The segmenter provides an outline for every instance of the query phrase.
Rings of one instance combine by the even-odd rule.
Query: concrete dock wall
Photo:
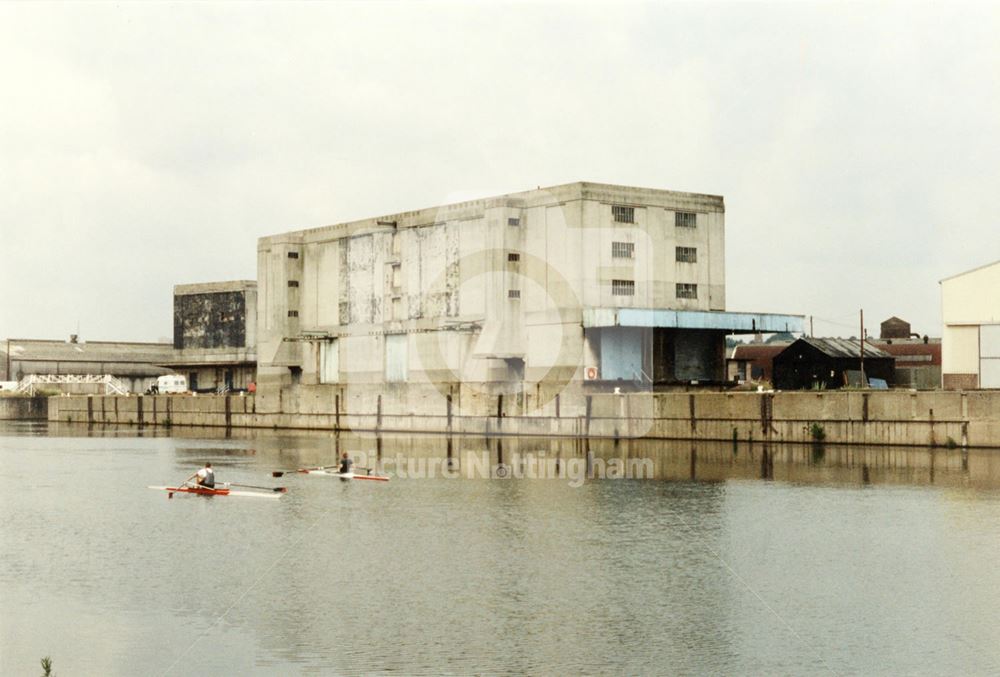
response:
[[[10,397],[0,397],[0,420],[47,420],[47,397],[28,397],[12,396]]]
[[[544,436],[810,442],[819,434],[829,443],[889,445],[1000,447],[1000,391],[934,392],[901,391],[845,392],[577,394],[570,402],[553,402],[531,409],[528,395],[497,396],[478,395],[474,407],[467,400],[458,406],[455,399],[425,397],[413,392],[397,398],[391,390],[350,392],[348,387],[331,391],[331,396],[306,402],[286,400],[277,411],[260,411],[253,396],[128,396],[57,397],[49,399],[48,416],[50,421],[104,424],[246,427],[498,435],[539,435]]]

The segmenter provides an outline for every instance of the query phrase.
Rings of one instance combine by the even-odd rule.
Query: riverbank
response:
[[[916,391],[826,392],[728,393],[645,393],[585,395],[576,415],[561,415],[558,407],[540,414],[519,410],[516,398],[499,398],[494,415],[465,415],[448,399],[438,412],[424,409],[422,414],[408,411],[388,397],[366,402],[337,397],[329,411],[299,412],[260,412],[253,396],[74,396],[49,398],[47,419],[58,422],[152,426],[194,426],[488,435],[757,441],[801,443],[821,440],[836,444],[895,445],[957,447],[1000,447],[1000,391]]]

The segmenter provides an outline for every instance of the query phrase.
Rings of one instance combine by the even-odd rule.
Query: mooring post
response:
[[[451,394],[448,394],[446,398],[447,426],[447,430],[449,434],[452,432],[453,402]]]
[[[382,427],[382,396],[380,393],[377,397],[377,403],[376,426],[376,431],[380,431]]]

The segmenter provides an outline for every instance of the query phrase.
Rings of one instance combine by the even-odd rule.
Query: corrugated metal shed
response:
[[[145,363],[158,364],[170,360],[174,355],[173,345],[168,343],[112,342],[97,341],[76,343],[66,341],[35,339],[11,339],[3,341],[3,351],[9,344],[11,360],[29,362],[59,362],[63,363],[82,362],[102,362],[123,364],[134,363]]]
[[[833,338],[821,338],[803,337],[801,340],[809,344],[818,350],[832,358],[859,358],[859,341],[855,339]],[[874,358],[891,358],[888,353],[875,347],[866,340],[864,347],[864,356]]]

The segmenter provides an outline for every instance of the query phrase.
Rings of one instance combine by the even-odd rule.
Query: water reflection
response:
[[[623,463],[647,461],[651,464],[645,479],[712,482],[763,479],[807,484],[899,484],[955,486],[989,489],[1000,487],[1000,455],[995,450],[833,445],[823,443],[770,445],[759,442],[699,442],[668,440],[633,440],[447,436],[232,429],[183,427],[140,430],[109,425],[87,425],[59,423],[3,423],[0,434],[37,435],[67,437],[166,437],[179,440],[233,440],[230,446],[180,446],[177,453],[195,462],[208,455],[218,458],[263,454],[279,469],[332,464],[343,450],[384,464],[379,467],[391,473],[395,460],[438,460],[441,470],[453,469],[461,477],[466,466],[488,459],[491,465],[505,465],[510,470],[514,462],[547,461],[564,477],[568,460],[583,460],[587,479],[601,479],[594,466],[600,461],[605,469],[615,458]],[[253,440],[251,448],[243,442]]]
[[[283,432],[177,428],[157,431],[52,424],[0,426],[0,529],[5,555],[0,561],[0,674],[28,674],[40,656],[53,653],[59,673],[71,674],[202,674],[679,673],[683,674],[988,673],[1000,671],[1000,633],[992,621],[1000,601],[1000,511],[998,454],[989,451],[612,440],[454,437]],[[390,460],[425,461],[460,472],[482,463],[511,470],[504,480],[396,479],[383,485],[290,474],[280,481],[291,489],[279,503],[185,497],[170,500],[144,487],[181,479],[207,460],[218,466],[222,480],[261,485],[273,470],[331,464],[342,450],[388,465]],[[529,457],[565,470],[576,462],[588,472],[641,460],[649,480],[517,480]]]

